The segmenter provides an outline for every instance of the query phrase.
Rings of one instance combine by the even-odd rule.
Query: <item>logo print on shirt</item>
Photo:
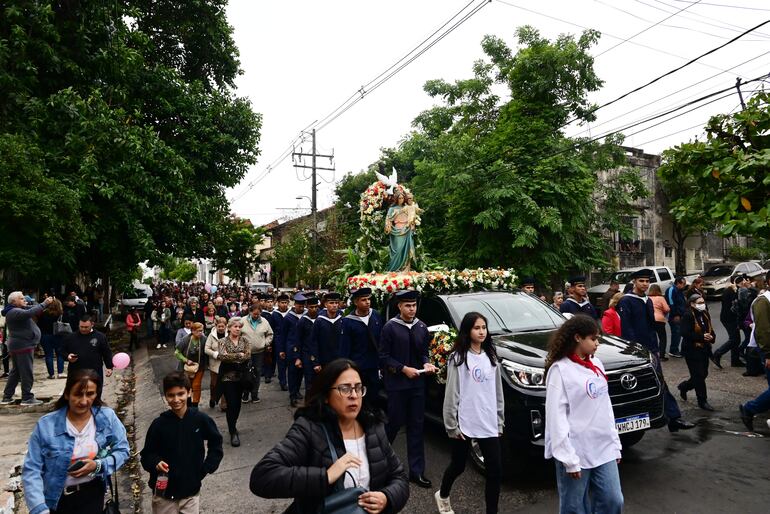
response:
[[[478,383],[482,383],[486,381],[486,378],[483,371],[480,367],[477,366],[472,369],[471,374],[474,381]]]
[[[608,393],[608,386],[606,381],[590,378],[586,380],[585,390],[587,394],[590,398],[595,399]]]

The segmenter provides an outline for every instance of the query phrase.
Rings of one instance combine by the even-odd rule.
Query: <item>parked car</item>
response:
[[[704,279],[704,292],[708,298],[716,298],[721,297],[725,290],[729,285],[733,277],[740,274],[745,274],[752,278],[764,274],[765,270],[759,263],[752,261],[737,263],[720,263],[711,265],[702,276]]]
[[[145,284],[137,282],[134,282],[132,288],[121,296],[120,305],[120,311],[122,315],[126,315],[133,306],[138,310],[142,310],[144,307],[149,297],[153,296],[153,291],[151,287]]]
[[[624,286],[631,282],[630,275],[638,270],[648,269],[652,271],[654,276],[650,283],[657,283],[664,292],[673,282],[675,276],[673,272],[670,268],[663,266],[646,266],[642,267],[625,268],[617,271],[612,274],[608,282],[591,287],[587,290],[589,301],[595,305],[601,296],[608,291],[611,281],[617,281],[621,286],[620,290],[623,291]]]
[[[503,371],[505,406],[505,430],[502,442],[504,453],[515,459],[525,453],[543,458],[545,419],[545,384],[544,365],[549,338],[567,319],[549,305],[530,295],[519,292],[477,292],[420,298],[417,317],[427,324],[431,331],[446,327],[458,328],[463,317],[467,312],[476,311],[487,317],[490,330]],[[662,381],[652,364],[649,352],[641,346],[612,336],[601,336],[597,355],[605,365],[617,427],[624,446],[628,447],[640,441],[647,430],[664,426]],[[444,386],[435,380],[428,380],[426,388],[426,419],[443,425],[442,413]],[[472,454],[474,461],[483,468],[483,459],[478,446],[474,444]],[[398,311],[392,302],[387,308],[386,317],[391,317]]]
[[[254,282],[249,284],[249,288],[252,293],[267,293],[268,289],[273,287],[272,283],[262,282]]]

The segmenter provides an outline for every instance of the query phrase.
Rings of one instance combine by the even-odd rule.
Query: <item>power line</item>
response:
[[[682,16],[697,22],[721,28],[735,32],[740,32],[744,30],[744,27],[739,26],[720,19],[694,12],[690,12]],[[655,2],[671,8],[676,8],[676,6],[661,0],[653,0]],[[666,12],[670,12],[647,3],[641,0],[635,0],[638,2],[653,8]],[[709,23],[694,19],[693,17],[697,17],[717,22],[719,23]],[[756,34],[766,38],[770,36],[769,34],[757,32]]]
[[[692,59],[684,64],[673,69],[651,80],[646,83],[631,90],[610,101],[590,110],[590,115],[599,110],[615,103],[627,97],[644,89],[668,76],[678,72],[705,57],[733,43],[742,37],[763,26],[770,23],[770,18],[736,36],[724,43]],[[563,124],[560,128],[562,128],[577,120],[577,116]]]
[[[699,3],[700,5],[714,7],[724,7],[738,9],[767,12],[770,12],[770,9],[758,8],[745,6],[731,5],[714,3],[702,2],[693,2],[689,0],[671,0],[676,2],[693,4],[694,3]]]
[[[690,4],[680,9],[676,12],[656,22],[642,30],[629,37],[597,55],[597,58],[602,55],[611,51],[632,39],[650,30],[661,23],[692,7],[694,4]],[[698,0],[694,3],[697,4],[702,0]]]

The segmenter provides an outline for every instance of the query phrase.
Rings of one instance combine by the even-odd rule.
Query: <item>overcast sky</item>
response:
[[[308,212],[309,201],[296,196],[310,196],[310,181],[300,181],[289,157],[264,177],[267,166],[279,158],[303,128],[320,119],[403,56],[467,4],[470,0],[322,0],[282,0],[278,2],[231,0],[227,12],[240,53],[243,75],[237,80],[238,95],[250,98],[255,110],[263,115],[259,160],[239,186],[229,192],[234,212],[259,224]],[[479,43],[485,34],[498,35],[515,48],[514,31],[519,26],[530,24],[552,39],[563,33],[579,34],[583,25],[603,32],[600,42],[593,50],[596,71],[605,84],[590,100],[602,104],[721,44],[770,17],[770,2],[743,0],[703,0],[699,2],[676,0],[505,0],[541,15],[494,0],[428,51],[317,134],[319,153],[334,153],[337,172],[322,172],[318,193],[319,209],[333,204],[334,182],[348,172],[359,172],[378,159],[380,148],[394,146],[410,129],[415,115],[434,104],[421,88],[426,80],[437,78],[452,80],[470,77],[473,62],[483,56]],[[592,136],[602,134],[735,84],[736,76],[748,80],[770,71],[770,23],[721,50],[635,94],[597,112],[598,121],[590,126]],[[712,114],[731,111],[740,104],[736,94],[626,139],[626,144],[654,153],[702,134],[702,126]],[[761,83],[744,86],[746,98]],[[574,135],[587,128],[574,127],[567,132]],[[626,131],[628,135],[655,122]],[[249,192],[246,186],[263,176]],[[662,22],[672,14],[687,6],[685,10]],[[301,146],[309,153],[309,141]],[[485,1],[476,0],[469,9]],[[318,163],[328,167],[328,159]]]

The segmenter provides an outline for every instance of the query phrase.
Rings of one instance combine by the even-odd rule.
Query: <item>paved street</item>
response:
[[[665,429],[650,431],[641,442],[625,453],[620,469],[627,513],[663,512],[682,513],[766,512],[766,502],[761,493],[770,477],[766,463],[770,450],[770,431],[765,423],[766,415],[756,419],[757,435],[752,437],[743,432],[737,410],[738,403],[762,391],[767,386],[762,377],[743,378],[739,367],[716,370],[712,366],[708,380],[710,399],[717,412],[709,414],[698,409],[693,399],[680,403],[687,419],[699,423],[695,430],[671,434]],[[288,501],[256,499],[248,490],[249,475],[254,464],[284,435],[293,420],[287,396],[275,382],[268,385],[262,384],[262,403],[244,405],[239,424],[242,446],[234,449],[225,442],[225,458],[218,472],[204,481],[202,511],[208,513],[254,512],[279,513],[288,505]],[[501,499],[501,512],[556,512],[558,501],[550,463],[523,471],[526,479],[509,480],[504,484]],[[451,495],[457,513],[482,512],[480,500],[484,484],[482,476],[471,465],[457,483]],[[428,426],[426,431],[427,473],[437,487],[442,472],[448,461],[448,441],[441,427]],[[137,405],[137,434],[142,437],[148,423],[163,406],[157,385],[138,386]],[[148,380],[152,374],[156,380],[175,366],[170,350],[153,350],[149,352],[150,368],[145,368]],[[406,512],[433,512],[435,508],[431,492],[414,487]],[[664,364],[665,374],[672,388],[687,375],[684,360],[672,359]],[[225,414],[207,408],[208,395],[206,379],[201,406],[213,416],[222,432],[226,433]],[[399,455],[405,458],[405,439],[400,435],[395,446]],[[506,466],[523,466],[523,462],[508,456]],[[718,319],[718,303],[709,305],[713,316]],[[719,342],[724,339],[724,331],[717,321]]]

